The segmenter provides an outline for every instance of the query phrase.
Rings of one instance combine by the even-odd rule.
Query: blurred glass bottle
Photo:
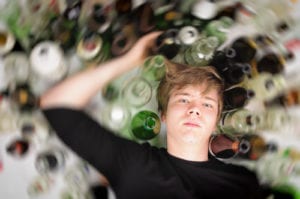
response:
[[[264,102],[269,101],[273,99],[283,93],[284,93],[287,88],[287,81],[286,77],[281,74],[272,75],[272,74],[264,72],[262,72],[252,78],[248,78],[246,81],[242,82],[242,85],[247,89],[248,89],[252,90],[255,94],[254,99]]]
[[[237,22],[238,14],[243,8],[243,3],[239,1],[237,2],[231,2],[230,4],[223,6],[222,7],[218,9],[218,11],[216,15],[213,19],[214,20],[219,19],[223,17],[228,17],[232,20]]]
[[[236,85],[244,81],[250,76],[251,72],[251,65],[247,63],[232,62],[231,61],[227,62],[227,63],[227,67],[222,70],[221,75],[224,79],[225,83],[225,87],[230,87],[234,85]],[[225,67],[226,65],[225,65],[226,63],[224,63]]]
[[[21,112],[26,111],[33,111],[38,109],[39,105],[39,97],[34,94],[31,89],[30,85],[26,84],[18,84],[9,94],[9,98],[14,102]]]
[[[51,29],[51,39],[59,43],[61,47],[65,50],[67,50],[73,47],[76,43],[78,34],[77,35],[78,29],[78,20],[80,16],[81,12],[82,2],[81,0],[76,0],[73,4],[67,7],[62,14],[53,20],[52,21],[50,25]]]
[[[245,89],[244,87],[236,86],[228,89],[227,89],[223,92],[224,110],[230,110],[244,107],[255,95],[255,93],[251,90]]]
[[[198,40],[200,36],[198,29],[193,26],[182,26],[184,27],[180,28],[177,36],[180,43],[182,45],[188,46],[192,44]]]
[[[0,23],[0,55],[4,55],[10,52],[13,48],[15,44],[16,40],[14,35],[13,34],[6,26],[1,20]]]
[[[124,87],[122,87],[121,92],[122,99],[126,102],[126,104],[136,107],[141,107],[145,105],[151,100],[152,96],[152,87],[148,80],[147,80],[141,76],[137,76],[129,79],[124,83]]]
[[[82,26],[86,27],[88,30],[101,34],[107,31],[111,28],[111,26],[116,14],[113,6],[112,3],[102,3],[98,2],[100,3],[96,3],[92,6],[92,10],[91,13],[84,22],[88,24],[83,24]]]
[[[222,159],[224,160],[233,158],[238,159],[256,160],[260,158],[266,153],[267,149],[267,144],[264,139],[260,136],[255,134],[246,134],[241,136],[239,135],[230,136],[226,134],[219,134],[212,136],[212,137],[209,144],[209,153],[217,158]]]
[[[281,55],[273,53],[269,53],[265,55],[258,60],[257,61],[256,66],[257,73],[266,72],[273,74],[278,74],[283,72],[284,68],[284,59]]]
[[[268,130],[274,132],[278,131],[282,131],[284,128],[289,126],[290,124],[291,126],[291,118],[287,111],[284,107],[276,106],[272,107],[269,107],[265,109],[262,113],[262,120],[263,118],[261,129],[264,130]]]
[[[33,180],[29,182],[27,189],[27,192],[30,197],[35,197],[39,196],[48,192],[54,184],[54,180],[50,177],[46,175],[38,175],[40,176],[36,176]]]
[[[259,177],[259,180],[264,184],[268,184],[272,186],[283,184],[287,182],[292,176],[295,177],[300,175],[300,165],[298,161],[295,161],[289,158],[276,153],[266,153],[264,156],[257,161],[254,168],[257,173]]]
[[[149,81],[150,84],[154,82],[156,82],[156,83],[162,79],[164,77],[165,73],[165,60],[164,56],[160,55],[155,55],[147,58],[146,59],[143,64],[141,68],[141,76],[142,76]]]
[[[39,111],[35,111],[37,112],[25,113],[27,112],[22,112],[19,117],[17,121],[17,124],[22,136],[28,140],[36,145],[42,145],[47,141],[50,136],[51,135],[49,126],[45,119]]]
[[[216,1],[217,0],[198,0],[196,1],[195,1],[192,7],[191,12],[192,15],[202,20],[209,20],[213,18],[217,15],[218,9],[218,5]]]
[[[195,42],[188,48],[185,50],[184,55],[184,59],[186,63],[192,66],[204,66],[208,65],[213,57],[213,55],[219,44],[218,39],[215,37],[203,37],[205,38],[201,38]]]
[[[234,21],[230,18],[225,16],[222,17],[211,21],[206,25],[204,31],[203,29],[203,33],[207,36],[214,36],[218,38],[219,44],[219,45],[223,44],[226,40],[227,38],[227,34],[229,30],[229,28],[233,25]]]
[[[63,8],[63,1],[55,1],[45,0],[41,1],[35,0],[27,0],[23,2],[13,0],[8,2],[7,9],[4,13],[4,18],[9,28],[13,33],[22,46],[26,51],[30,50],[35,43],[41,40],[49,38],[49,32],[47,29],[49,23],[53,17],[58,16]]]
[[[31,70],[29,82],[30,86],[32,90],[35,95],[39,96],[46,90],[54,84],[66,76],[68,69],[64,55],[64,53],[60,46],[56,43],[52,41],[43,41],[38,44],[31,50],[29,59],[30,61]]]
[[[249,63],[255,56],[257,50],[257,46],[253,39],[251,37],[245,36],[241,36],[232,41],[230,45],[225,49],[227,57],[236,62],[245,63]]]
[[[129,122],[131,118],[131,113],[125,103],[123,103],[119,100],[120,101],[107,101],[107,104],[102,108],[101,113],[101,119],[100,119],[103,123],[106,126],[113,131],[119,133],[128,127]]]
[[[0,134],[5,133],[10,133],[18,131],[18,128],[17,121],[19,117],[19,112],[13,109],[11,105],[12,105],[11,100],[7,98],[4,98],[0,100],[0,116],[1,114],[0,121]]]
[[[130,127],[131,131],[135,137],[141,140],[149,140],[153,138],[159,134],[161,126],[160,118],[159,117],[155,112],[148,110],[143,110],[138,112],[132,117],[132,118]]]
[[[151,1],[153,10],[154,10],[154,17],[155,25],[156,29],[161,30],[166,30],[175,28],[181,25],[183,25],[184,14],[178,10],[178,6],[179,0],[174,0],[176,1]],[[178,23],[179,21],[180,25],[176,23]]]
[[[220,122],[218,126],[221,131],[225,133],[232,134],[239,132],[237,133],[247,133],[254,132],[258,129],[259,129],[262,124],[263,120],[261,115],[247,109],[243,108],[240,108],[230,111],[223,112],[221,118]]]
[[[140,36],[148,33],[154,30],[156,26],[155,21],[154,11],[151,2],[145,1],[144,1],[142,4],[134,8],[132,12],[132,17],[136,26],[136,30],[138,35]]]
[[[9,89],[14,89],[17,85],[21,84],[25,84],[28,80],[30,72],[30,66],[29,59],[26,53],[24,52],[11,52],[4,57],[4,71],[5,75],[8,80],[9,84]]]
[[[109,57],[109,50],[105,48],[105,45],[107,45],[99,34],[95,32],[85,32],[81,37],[77,45],[76,52],[76,53],[82,61],[86,64],[96,64],[104,61],[108,59]]]
[[[130,13],[131,12],[133,8],[133,4],[132,0],[116,0],[115,3],[114,8],[117,13],[118,17],[121,17],[125,15]]]
[[[178,36],[179,30],[177,29],[169,29],[165,31],[160,35],[157,38],[152,49],[152,53],[155,54],[160,54],[164,56],[168,59],[172,59],[173,58],[178,54],[180,49],[180,45],[178,40]]]
[[[89,187],[88,180],[88,171],[84,162],[76,162],[76,163],[67,168],[67,169],[64,175],[64,179],[68,187],[70,187],[71,190],[77,190],[81,192],[85,192],[88,191]]]
[[[293,184],[279,184],[281,185],[276,185],[272,186],[271,191],[271,193],[272,197],[277,198],[282,198],[299,199],[300,197],[300,192],[298,186]]]
[[[134,25],[132,22],[127,22],[129,23],[124,24],[119,27],[119,29],[115,30],[113,34],[113,38],[111,46],[111,52],[113,56],[119,56],[125,53],[133,46],[137,39],[137,36]]]
[[[37,170],[40,174],[45,175],[53,173],[60,171],[62,171],[65,166],[66,162],[66,155],[63,149],[60,148],[56,146],[56,147],[51,146],[49,149],[45,149],[37,154],[35,161],[35,166]]]

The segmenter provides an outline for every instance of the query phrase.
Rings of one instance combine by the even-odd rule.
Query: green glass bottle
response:
[[[233,25],[234,21],[229,17],[226,17],[224,16],[219,19],[213,20],[206,25],[204,31],[204,33],[208,36],[214,36],[218,38],[219,42],[220,45],[225,42],[225,41],[227,38],[227,34],[229,30],[229,28]]]
[[[141,74],[143,77],[151,82],[154,81],[158,81],[162,79],[164,77],[165,73],[165,60],[164,56],[160,55],[156,55],[154,56],[148,57],[145,61],[142,67]]]
[[[131,122],[131,130],[135,137],[142,140],[148,140],[153,138],[159,134],[161,126],[160,118],[159,117],[155,112],[147,110],[142,110],[134,115]]]
[[[192,66],[203,66],[208,65],[212,58],[215,51],[219,44],[219,42],[217,38],[215,37],[203,37],[205,38],[201,38],[188,48],[185,50],[184,54],[184,58],[186,63]]]

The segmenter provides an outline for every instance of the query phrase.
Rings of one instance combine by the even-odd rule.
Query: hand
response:
[[[151,32],[145,35],[138,39],[136,43],[133,46],[124,56],[126,56],[127,59],[132,60],[133,64],[136,65],[137,65],[144,61],[147,57],[151,55],[151,50],[154,46],[157,38],[163,32],[159,31],[154,31],[156,32]]]

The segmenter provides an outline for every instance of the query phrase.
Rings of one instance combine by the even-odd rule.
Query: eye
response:
[[[188,99],[184,98],[180,98],[178,101],[181,103],[188,103],[189,102]]]
[[[213,108],[213,105],[212,105],[208,103],[203,103],[203,106],[207,108]]]

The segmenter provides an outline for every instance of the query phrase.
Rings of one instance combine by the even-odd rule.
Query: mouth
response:
[[[201,126],[197,123],[193,122],[187,122],[183,123],[184,126],[193,127],[199,127]]]

